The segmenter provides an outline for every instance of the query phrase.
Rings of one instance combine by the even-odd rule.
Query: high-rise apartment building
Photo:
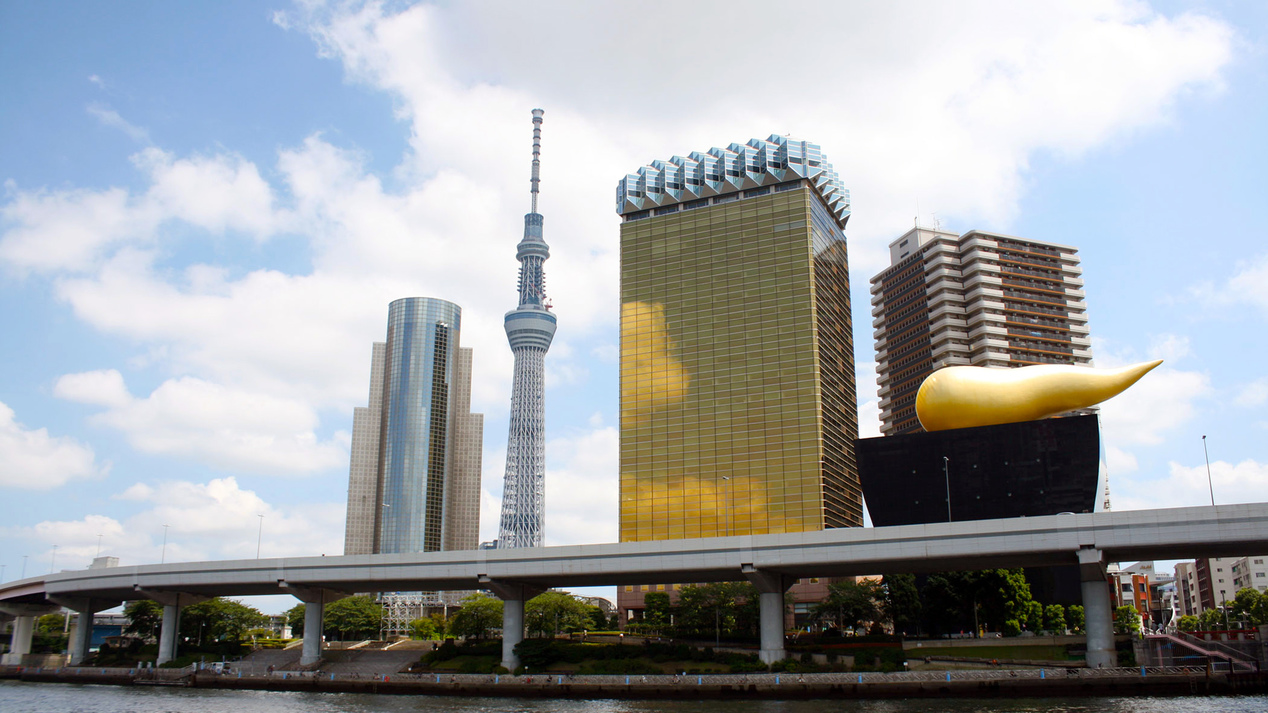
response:
[[[1076,248],[976,230],[961,235],[917,226],[890,244],[891,266],[870,280],[882,434],[894,435],[921,431],[915,409],[915,397],[924,378],[941,367],[956,365],[1012,367],[1036,364],[1090,364],[1092,360],[1081,272]]]
[[[461,308],[447,301],[426,298],[406,298],[390,303],[387,341],[373,346],[369,406],[355,409],[344,554],[398,553],[476,549],[478,540],[480,481],[483,416],[470,411],[471,350],[459,347]]]
[[[512,395],[498,545],[503,548],[534,547],[543,545],[544,527],[545,434],[544,424],[544,359],[555,334],[557,321],[545,293],[544,263],[549,257],[549,248],[543,237],[544,217],[537,211],[540,177],[540,132],[544,110],[533,109],[533,155],[530,184],[531,210],[525,217],[523,236],[517,247],[517,258],[521,264],[518,288],[518,307],[505,315],[504,326],[515,359],[512,386]]]
[[[849,195],[816,144],[773,136],[648,164],[618,182],[616,210],[621,215],[620,540],[631,541],[788,532],[862,525],[862,506],[853,449],[857,422],[845,224],[849,215]]]

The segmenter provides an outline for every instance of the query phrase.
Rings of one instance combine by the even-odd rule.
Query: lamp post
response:
[[[162,543],[160,564],[165,563],[165,551],[168,535],[168,531],[169,525],[165,524],[162,527],[164,528],[163,539]]]
[[[23,555],[23,561],[20,579],[25,579],[25,572],[28,556],[29,555]]]
[[[263,514],[258,514],[259,521],[259,525],[257,539],[257,559],[259,559],[260,555],[262,540],[262,527],[264,516]]]
[[[727,535],[731,536],[731,526],[732,518],[730,510],[731,510],[731,495],[730,476],[722,476],[722,479],[725,483],[726,491],[725,506],[726,530]]]
[[[952,522],[951,505],[949,483],[949,458],[945,456],[943,457],[944,463],[944,476],[946,484],[946,496],[948,519],[948,523]]]
[[[1214,506],[1215,504],[1213,493],[1213,487],[1209,459],[1209,454],[1207,449],[1206,440],[1207,436],[1202,434],[1202,439],[1208,477],[1208,486],[1210,491],[1211,505]]]
[[[100,554],[103,535],[99,533],[96,551],[95,558],[99,558]]]
[[[50,563],[50,569],[49,573],[52,574],[55,568],[55,562],[58,546],[59,545],[54,544],[52,549],[52,553]]]

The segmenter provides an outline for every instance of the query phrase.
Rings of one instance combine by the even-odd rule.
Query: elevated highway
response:
[[[556,587],[749,580],[762,592],[762,658],[771,662],[783,657],[783,594],[797,578],[1075,564],[1081,567],[1091,666],[1113,662],[1112,624],[1105,567],[1108,562],[1263,554],[1268,548],[1268,503],[1065,515],[876,528],[855,528],[769,535],[519,549],[177,563],[63,572],[0,585],[0,610],[22,617],[51,604],[64,605],[87,616],[130,599],[151,598],[166,605],[159,657],[174,657],[179,608],[207,597],[290,593],[307,603],[306,631],[318,631],[324,605],[352,593],[486,589],[505,601],[504,663],[517,663],[512,648],[522,637],[523,602],[541,590]],[[305,663],[321,657],[318,636],[305,641]],[[88,655],[84,626],[72,650],[72,661]]]

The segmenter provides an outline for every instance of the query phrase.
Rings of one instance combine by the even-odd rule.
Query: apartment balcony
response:
[[[930,310],[929,317],[933,321],[945,315],[956,315],[963,319],[965,314],[965,309],[961,301],[957,300],[940,300],[938,305]]]
[[[1079,300],[1080,302],[1084,301],[1086,296],[1085,291],[1078,289],[1073,289],[1067,288],[1064,292],[1067,297]]]
[[[949,342],[934,346],[932,353],[932,358],[936,361],[950,355],[960,356],[967,359],[970,350],[969,345]]]

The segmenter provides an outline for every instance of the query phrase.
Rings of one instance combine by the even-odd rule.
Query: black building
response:
[[[875,526],[886,526],[1092,512],[1103,489],[1100,479],[1101,453],[1098,416],[1086,415],[1011,424],[862,439],[856,445],[860,479],[868,511]],[[1065,568],[1027,568],[1027,574],[1036,598],[1046,603],[1078,603],[1082,601],[1076,567],[1066,574]]]

